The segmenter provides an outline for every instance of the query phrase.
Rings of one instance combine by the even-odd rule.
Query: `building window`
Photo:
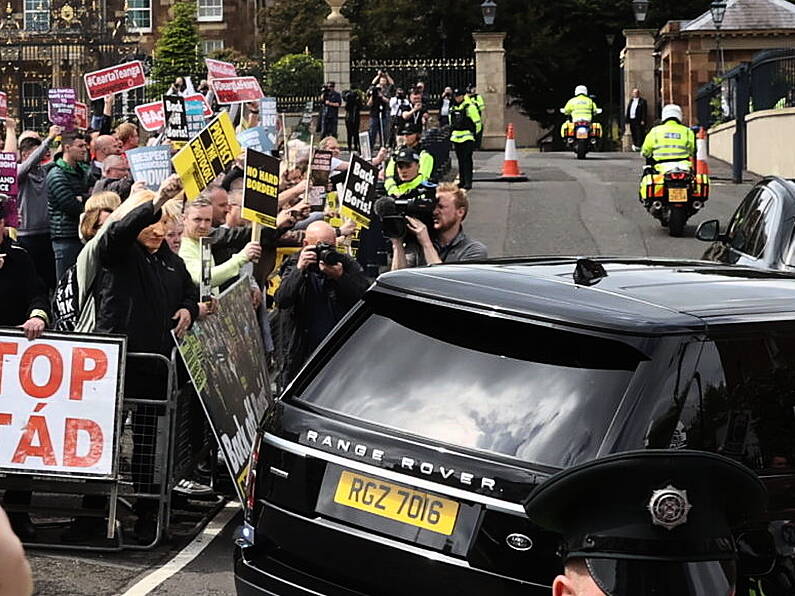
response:
[[[24,0],[24,31],[43,32],[48,31],[50,26],[49,16],[50,6],[50,0]]]
[[[224,40],[202,40],[202,50],[204,56],[211,56],[212,52],[223,49],[224,47]]]
[[[151,0],[127,0],[128,30],[134,32],[151,32],[152,28],[152,21]]]
[[[197,13],[197,21],[223,21],[223,0],[197,0],[197,4],[198,8]]]

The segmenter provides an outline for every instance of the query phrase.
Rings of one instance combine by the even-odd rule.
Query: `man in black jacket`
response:
[[[645,137],[645,132],[647,117],[647,103],[645,99],[641,97],[638,88],[632,90],[631,97],[627,103],[626,120],[630,128],[632,139],[633,151],[638,151],[642,145]]]
[[[287,261],[281,269],[281,284],[275,296],[275,300],[280,310],[281,327],[279,331],[283,361],[280,378],[282,388],[295,376],[309,356],[333,328],[363,295],[370,283],[357,262],[346,255],[334,253],[331,260],[337,260],[336,264],[329,264],[318,258],[317,243],[325,243],[334,248],[336,240],[336,231],[328,224],[318,220],[307,227],[302,251]]]

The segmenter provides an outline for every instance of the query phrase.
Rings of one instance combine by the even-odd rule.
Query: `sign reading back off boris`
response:
[[[120,365],[125,353],[125,339],[67,334],[48,334],[36,341],[29,341],[17,330],[0,329],[0,471],[41,475],[71,475],[92,478],[115,478],[118,446],[116,427],[120,396]]]

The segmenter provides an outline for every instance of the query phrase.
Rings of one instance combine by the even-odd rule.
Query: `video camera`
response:
[[[436,185],[426,182],[399,197],[393,197],[385,196],[378,199],[374,205],[374,210],[381,220],[384,235],[388,238],[405,238],[407,231],[407,223],[406,216],[414,217],[422,222],[430,231],[433,227],[433,214],[438,202],[436,195]]]

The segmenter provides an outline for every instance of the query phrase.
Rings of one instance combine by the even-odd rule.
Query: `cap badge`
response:
[[[669,484],[666,488],[653,491],[648,507],[654,525],[658,525],[670,530],[680,525],[687,523],[687,516],[691,506],[687,498],[687,491],[678,489]]]

